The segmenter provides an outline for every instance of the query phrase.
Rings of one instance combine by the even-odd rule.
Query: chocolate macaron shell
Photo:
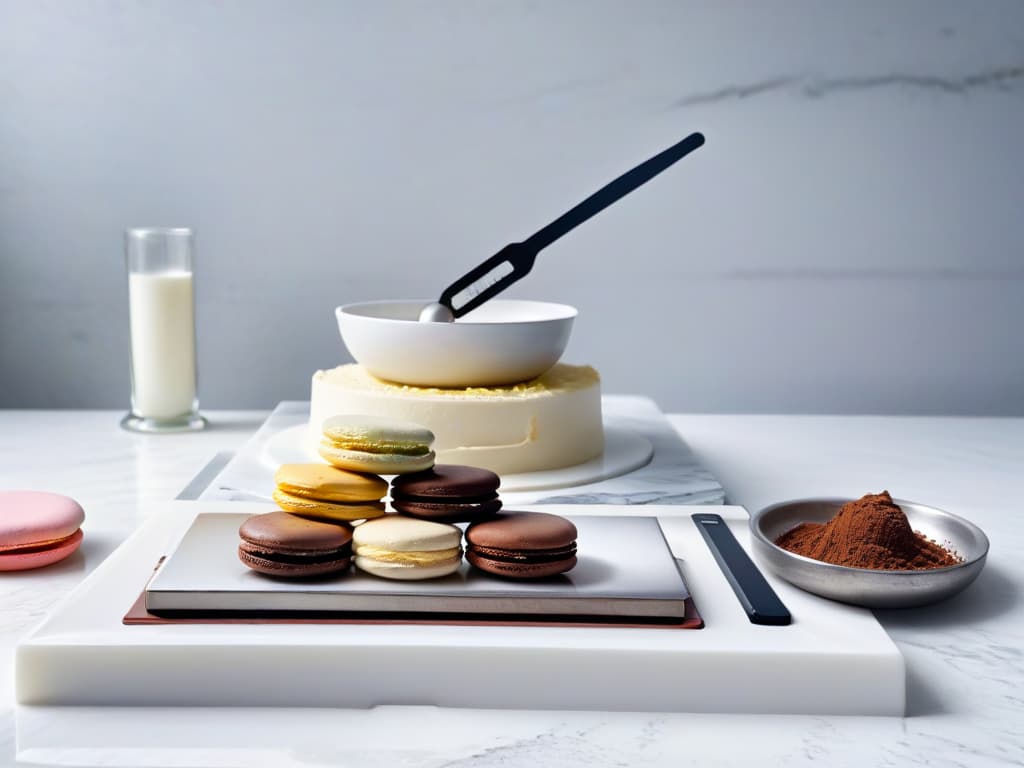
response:
[[[466,550],[466,559],[474,567],[486,573],[517,579],[550,577],[564,573],[572,569],[577,563],[576,555],[571,555],[563,559],[545,562],[511,561],[491,559],[478,554],[472,547]]]
[[[238,556],[242,563],[253,570],[266,575],[289,578],[320,576],[344,571],[350,568],[352,561],[351,554],[341,554],[330,559],[318,559],[283,561],[270,552],[251,551],[244,543],[238,548]]]
[[[337,551],[349,546],[352,540],[352,531],[347,525],[317,521],[281,511],[258,515],[248,518],[240,527],[239,534],[243,541],[270,552],[315,555]]]
[[[473,551],[478,556],[496,560],[504,560],[509,562],[534,563],[554,562],[564,560],[575,555],[577,550],[576,544],[570,546],[547,550],[508,550],[471,545]]]
[[[474,522],[490,518],[500,511],[503,502],[495,495],[490,498],[478,501],[460,501],[439,502],[415,500],[400,498],[393,499],[392,506],[399,513],[418,518],[443,522]]]
[[[517,551],[552,550],[572,545],[577,537],[577,529],[571,521],[557,515],[535,512],[504,512],[491,519],[470,525],[466,532],[466,541],[470,544],[478,547]]]
[[[500,478],[496,473],[482,468],[460,465],[436,464],[430,469],[397,477],[392,484],[392,491],[406,498],[427,499],[478,499],[487,497],[496,493],[500,485]]]

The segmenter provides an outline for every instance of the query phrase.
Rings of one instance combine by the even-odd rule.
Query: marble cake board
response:
[[[47,708],[76,706],[327,707],[364,708],[385,705],[427,705],[451,707],[800,714],[902,715],[904,710],[904,662],[898,650],[869,611],[825,600],[768,577],[795,618],[788,628],[751,625],[689,517],[693,506],[545,506],[541,509],[575,515],[656,515],[707,625],[703,630],[609,627],[196,624],[125,626],[122,619],[161,556],[171,552],[198,512],[239,512],[240,503],[168,502],[102,564],[16,648],[15,690],[19,704]],[[746,511],[724,506],[721,513],[744,546],[749,546]],[[248,504],[253,513],[271,510],[271,504]]]
[[[501,476],[501,493],[508,499],[512,493],[545,491],[582,486],[621,476],[645,466],[653,456],[653,445],[643,435],[609,424],[604,426],[604,452],[596,458],[570,467],[520,474],[505,474]],[[286,463],[323,462],[309,442],[308,425],[304,423],[276,432],[265,444],[260,459],[269,472]]]
[[[606,432],[612,430],[619,435],[632,435],[645,441],[653,451],[650,461],[640,460],[638,469],[617,477],[565,488],[514,492],[501,491],[506,504],[720,504],[724,502],[724,491],[718,482],[699,462],[665,417],[653,400],[642,396],[606,395],[601,398]],[[232,501],[269,501],[273,486],[273,469],[266,459],[278,449],[282,434],[309,422],[309,402],[284,401],[274,409],[260,428],[212,480],[198,498],[205,500]]]

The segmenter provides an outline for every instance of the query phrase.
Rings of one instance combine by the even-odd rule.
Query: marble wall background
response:
[[[119,233],[126,226],[170,224],[197,228],[201,402],[206,407],[263,407],[307,396],[310,372],[348,359],[331,320],[335,304],[373,298],[429,296],[504,243],[527,235],[627,167],[696,129],[708,135],[707,147],[549,250],[512,295],[569,302],[582,310],[567,357],[599,367],[607,391],[653,395],[665,410],[1024,414],[1024,4],[1017,2],[585,2],[100,2],[0,1],[0,407],[123,407],[128,399],[126,291]]]

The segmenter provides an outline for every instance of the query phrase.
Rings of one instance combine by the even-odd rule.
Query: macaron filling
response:
[[[341,440],[334,438],[324,437],[321,443],[329,447],[374,454],[395,454],[409,456],[421,456],[426,454],[431,450],[428,444],[415,444],[391,442],[376,442],[372,443],[355,440]]]
[[[393,508],[401,514],[423,519],[445,522],[471,522],[486,519],[498,513],[502,507],[502,502],[498,497],[480,502],[443,503],[397,499],[392,501]]]
[[[43,541],[26,544],[10,546],[0,546],[0,556],[11,555],[31,554],[41,552],[60,547],[84,536],[80,529],[70,535],[65,537]]]
[[[377,501],[353,502],[340,502],[316,499],[292,495],[279,487],[275,489],[272,495],[273,500],[284,510],[291,513],[316,519],[322,518],[343,520],[348,521],[378,517],[384,514],[385,506],[383,502]]]
[[[461,497],[445,497],[418,495],[402,492],[396,488],[392,492],[392,501],[405,501],[420,504],[448,505],[455,504],[479,504],[491,501],[498,498],[497,492],[473,496]]]
[[[336,495],[326,493],[321,490],[302,487],[282,482],[277,483],[278,489],[287,494],[296,497],[312,501],[317,501],[341,504],[355,504],[368,503],[377,501],[385,495],[386,491],[380,494],[375,498],[340,498]]]
[[[461,558],[462,552],[461,546],[449,549],[428,551],[399,551],[373,546],[363,545],[358,547],[357,552],[358,556],[369,558],[376,561],[394,563],[414,565],[425,565],[445,562],[455,558]]]

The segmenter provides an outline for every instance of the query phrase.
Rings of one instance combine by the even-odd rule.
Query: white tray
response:
[[[196,625],[124,626],[121,621],[161,555],[168,554],[198,512],[239,512],[240,503],[174,502],[159,510],[52,613],[16,650],[17,701],[35,705],[370,706],[429,704],[454,707],[889,715],[904,712],[904,661],[871,612],[824,600],[768,577],[795,618],[788,628],[751,625],[688,516],[707,507],[644,506],[641,514],[657,516],[675,555],[684,561],[683,572],[707,627],[701,630],[627,628],[356,625]],[[545,505],[538,509],[566,514],[630,515],[642,509],[622,506]],[[745,547],[749,545],[744,509],[724,506],[720,511]],[[256,504],[246,508],[259,513],[273,507]]]

